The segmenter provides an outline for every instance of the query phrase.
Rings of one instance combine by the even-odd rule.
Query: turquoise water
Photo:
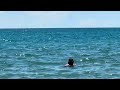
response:
[[[58,28],[60,29],[53,28],[55,29],[1,29],[0,32],[0,79],[97,79],[120,78],[120,29],[118,28],[90,28],[79,28],[63,29]],[[68,58],[69,58],[72,57],[77,65],[74,67],[64,67],[64,66],[67,62]]]

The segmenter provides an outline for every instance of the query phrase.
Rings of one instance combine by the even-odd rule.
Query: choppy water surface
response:
[[[120,78],[120,29],[118,28],[110,28],[112,29],[106,28],[107,29],[103,28],[86,29],[88,28],[82,29],[83,28],[79,29],[6,29],[0,30],[0,78],[3,79],[24,79],[22,78],[29,79],[87,79],[100,78],[104,79],[109,78]],[[72,67],[64,67],[64,66],[67,62],[68,57],[72,57],[77,65],[78,66]]]

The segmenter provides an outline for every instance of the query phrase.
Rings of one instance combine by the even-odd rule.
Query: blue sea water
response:
[[[50,28],[43,29],[41,28],[32,29],[34,28],[29,29],[25,28],[27,29],[0,29],[0,79],[109,79],[120,78],[120,28]],[[64,66],[69,58],[73,58],[74,60],[77,65],[74,67],[64,67]]]

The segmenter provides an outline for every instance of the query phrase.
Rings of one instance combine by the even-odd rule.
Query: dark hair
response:
[[[69,59],[68,62],[69,65],[73,65],[74,61],[73,59]]]

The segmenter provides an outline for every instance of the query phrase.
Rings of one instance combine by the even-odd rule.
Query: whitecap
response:
[[[86,58],[86,60],[89,60],[89,58]]]
[[[95,65],[99,65],[101,63],[94,63]]]
[[[83,61],[81,58],[80,61]]]
[[[6,43],[8,40],[5,40]]]

